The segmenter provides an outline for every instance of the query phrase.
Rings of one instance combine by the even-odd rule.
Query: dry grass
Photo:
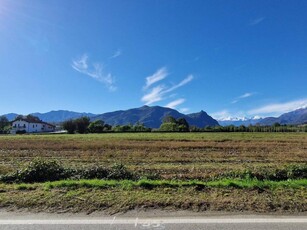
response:
[[[120,187],[115,187],[103,189],[95,188],[65,188],[43,189],[39,186],[33,185],[24,190],[13,185],[0,185],[1,190],[0,197],[0,207],[4,207],[9,209],[24,208],[35,211],[66,212],[87,212],[100,211],[104,210],[109,213],[113,213],[135,209],[161,208],[164,209],[178,209],[198,211],[222,211],[241,212],[245,211],[262,213],[265,212],[279,212],[283,213],[296,212],[307,212],[306,197],[307,195],[306,188],[278,188],[273,190],[267,189],[240,189],[232,187],[228,188],[219,188],[211,187],[200,190],[195,187],[187,187],[177,188],[167,187],[148,189],[141,188],[129,189],[124,189]]]
[[[151,173],[160,173],[165,179],[176,178],[201,179],[219,175],[231,171],[242,171],[246,169],[259,170],[263,168],[280,168],[292,164],[307,164],[307,134],[303,133],[187,133],[183,134],[179,133],[166,134],[148,133],[136,134],[63,135],[0,136],[0,173],[12,171],[23,163],[30,161],[34,158],[39,157],[58,160],[65,165],[71,167],[89,166],[94,164],[109,165],[115,162],[120,162],[126,165],[132,170]]]

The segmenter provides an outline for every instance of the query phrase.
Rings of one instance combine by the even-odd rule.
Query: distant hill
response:
[[[44,121],[49,122],[53,122],[55,123],[62,122],[69,119],[75,119],[84,116],[92,117],[97,115],[90,113],[82,113],[69,111],[63,110],[59,110],[57,111],[52,111],[45,113],[32,113],[30,114],[36,116],[39,118]],[[19,114],[13,113],[9,113],[11,114],[7,114],[3,115],[5,116],[11,121],[15,119],[18,115]]]
[[[218,120],[219,124],[223,126],[232,125],[236,126],[245,125],[245,126],[258,124],[261,125],[272,125],[275,123],[286,124],[290,125],[293,124],[307,124],[307,108],[301,108],[291,112],[285,113],[278,117],[255,118],[232,118],[225,120]]]
[[[298,109],[296,110],[291,112],[285,113],[278,117],[277,118],[273,117],[269,117],[262,119],[259,123],[262,125],[271,125],[275,123],[286,124],[307,124],[307,107],[305,108]]]
[[[138,122],[143,124],[147,127],[154,128],[159,128],[161,124],[164,117],[168,116],[172,116],[177,119],[180,118],[185,118],[189,124],[197,127],[214,126],[219,125],[217,121],[211,117],[205,112],[203,111],[196,113],[186,115],[181,113],[176,110],[168,108],[157,106],[143,106],[143,107],[125,110],[110,112],[98,115],[90,113],[81,113],[69,111],[64,110],[52,111],[45,113],[32,113],[32,115],[36,116],[42,120],[48,122],[52,122],[57,123],[62,122],[69,119],[74,119],[78,118],[82,116],[87,116],[91,118],[91,120],[96,120],[100,119],[113,126],[116,125],[135,124]],[[11,121],[19,114],[12,114],[8,114],[4,115]]]
[[[245,118],[231,118],[223,120],[218,120],[219,124],[222,126],[227,126],[231,125],[238,126],[245,125],[243,126],[255,125],[259,123],[262,119],[262,118],[257,117],[251,118],[247,118],[243,117]]]
[[[95,114],[89,113],[83,113],[63,110],[60,110],[56,111],[52,111],[45,113],[32,113],[32,115],[39,117],[41,120],[51,122],[60,122],[71,119],[75,119],[84,116],[92,117],[96,115]]]
[[[194,125],[198,127],[203,127],[207,125],[212,126],[218,125],[218,122],[206,113],[202,111],[199,113],[191,114],[187,115],[180,113],[176,110],[168,108],[157,106],[143,106],[143,107],[106,113],[96,116],[92,117],[92,120],[96,120],[100,119],[111,125],[135,124],[138,122],[143,123],[146,127],[155,128],[159,128],[162,122],[163,118],[167,116],[171,116],[177,119],[180,118],[185,118],[190,125]]]
[[[14,120],[18,115],[19,114],[14,113],[11,113],[3,115],[4,116],[10,121]]]
[[[190,125],[202,128],[206,126],[215,126],[219,125],[218,121],[217,121],[202,110],[200,112],[196,113],[194,113],[186,115],[186,119]]]

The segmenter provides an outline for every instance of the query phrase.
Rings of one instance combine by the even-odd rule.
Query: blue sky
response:
[[[100,113],[149,105],[168,106],[187,113],[203,110],[217,118],[225,118],[231,116],[262,116],[277,115],[307,105],[307,1],[303,0],[286,1],[282,0],[223,0],[201,1],[191,0],[108,0],[55,0],[51,1],[37,0],[0,0],[0,114],[12,112],[24,114],[62,109],[83,112]]]

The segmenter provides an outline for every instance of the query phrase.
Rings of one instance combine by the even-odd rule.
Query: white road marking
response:
[[[115,215],[110,225],[110,229],[111,229],[113,224],[114,224],[116,217]]]
[[[115,218],[111,219],[61,219],[41,219],[9,220],[0,220],[0,225],[94,225],[119,224],[117,225],[126,224],[137,225],[139,224],[145,226],[152,223],[159,224],[159,223],[164,224],[206,224],[210,223],[215,224],[223,224],[227,223],[231,224],[246,223],[307,223],[307,217],[299,217],[297,218],[137,218],[137,220],[134,218],[117,218],[115,221]]]
[[[135,221],[135,227],[137,227],[138,221],[138,216]]]

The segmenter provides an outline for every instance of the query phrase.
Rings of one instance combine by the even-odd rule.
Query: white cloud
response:
[[[187,77],[179,83],[173,86],[168,88],[161,84],[151,89],[148,93],[143,96],[141,100],[147,105],[149,105],[155,102],[157,102],[163,100],[165,95],[177,89],[178,88],[183,86],[192,81],[193,77],[194,76],[190,75]]]
[[[283,103],[278,103],[265,105],[258,108],[254,109],[248,111],[249,114],[275,114],[275,115],[284,113],[288,112],[301,108],[307,107],[307,98],[303,98],[305,99],[301,99],[287,102]]]
[[[166,90],[165,89],[165,93],[171,92],[172,91],[178,88],[183,86],[193,80],[194,76],[193,78],[193,75],[190,75],[187,77],[178,84],[173,86]]]
[[[254,93],[248,93],[250,92],[246,93],[238,97],[231,102],[233,104],[238,102],[242,99],[250,97],[254,95]]]
[[[161,101],[163,98],[163,86],[159,85],[159,86],[154,87],[149,93],[143,96],[141,100],[147,105],[151,104],[155,102]]]
[[[223,121],[226,120],[243,120],[247,119],[245,115],[246,113],[243,111],[239,111],[231,112],[226,109],[210,114],[210,115],[217,120]]]
[[[164,79],[168,74],[167,70],[164,66],[163,68],[158,69],[153,75],[146,77],[146,86],[145,84],[144,89],[146,89],[152,85],[153,84]]]
[[[87,70],[88,67],[87,62],[88,57],[85,53],[79,60],[74,60],[72,66],[74,69],[80,72],[82,72],[86,70]]]
[[[180,111],[182,113],[186,113],[190,111],[190,109],[188,108],[181,108]]]
[[[111,73],[104,73],[102,64],[98,63],[96,63],[92,64],[92,69],[89,69],[88,60],[88,56],[85,54],[80,58],[72,61],[72,68],[81,73],[93,78],[98,81],[104,84],[110,91],[114,91],[117,89],[115,85],[115,80],[114,75],[113,77]]]
[[[160,82],[166,78],[169,74],[167,68],[163,67],[159,69],[153,74],[145,78],[146,80],[145,86],[143,88],[144,94],[140,101],[144,102],[147,106],[148,105],[167,99],[165,98],[174,98],[173,101],[167,104],[166,107],[173,108],[185,102],[185,98],[175,99],[176,94],[172,93],[171,95],[171,91],[172,92],[188,83],[193,80],[193,76],[189,75],[180,82],[177,84],[171,86],[167,86],[163,84],[159,83],[156,87],[152,87],[154,83]]]
[[[122,55],[122,52],[119,48],[118,51],[117,49],[111,57],[109,57],[109,59],[113,59],[118,57]]]
[[[265,19],[265,17],[260,17],[258,18],[257,18],[253,20],[249,23],[250,26],[254,26],[264,21]]]
[[[185,99],[184,98],[180,98],[180,99],[175,100],[171,102],[164,106],[166,107],[174,109],[179,105],[185,102]]]
[[[253,95],[253,93],[246,93],[242,95],[237,98],[241,98],[240,99],[249,97]]]
[[[224,120],[229,118],[232,117],[229,111],[227,110],[220,110],[222,111],[218,111],[211,114],[212,117],[217,120]]]

